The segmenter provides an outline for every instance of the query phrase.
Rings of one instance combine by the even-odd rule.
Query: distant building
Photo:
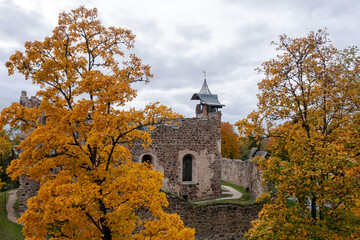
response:
[[[258,157],[263,157],[267,159],[270,157],[269,153],[266,151],[260,151],[260,148],[256,147],[252,147],[254,148],[251,148],[249,156],[249,159],[255,159],[253,158],[260,156]]]

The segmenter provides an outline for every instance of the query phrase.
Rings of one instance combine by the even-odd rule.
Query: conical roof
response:
[[[210,90],[209,89],[205,78],[201,89],[200,90],[199,94],[211,94]]]
[[[210,106],[213,106],[221,108],[221,107],[226,106],[219,102],[218,97],[216,94],[211,94],[211,93],[207,84],[206,79],[204,79],[204,81],[199,93],[194,93],[191,99],[192,100],[199,100],[204,103]]]

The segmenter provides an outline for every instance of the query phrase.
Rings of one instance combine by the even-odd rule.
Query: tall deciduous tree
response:
[[[235,159],[239,158],[240,154],[240,146],[238,140],[238,135],[234,130],[234,126],[228,122],[221,122],[221,153],[222,157],[231,159]]]
[[[195,231],[185,227],[177,214],[166,214],[161,208],[168,204],[165,195],[160,192],[163,176],[146,165],[132,162],[129,148],[136,141],[151,142],[150,133],[142,130],[146,125],[151,131],[157,123],[164,123],[178,116],[162,105],[150,104],[142,110],[127,109],[125,104],[136,97],[136,90],[131,87],[132,82],[145,81],[151,76],[149,66],[144,64],[132,51],[135,36],[128,30],[122,28],[104,27],[97,18],[97,10],[81,7],[70,12],[60,14],[58,26],[53,30],[53,35],[43,41],[25,42],[25,52],[17,51],[6,64],[10,75],[17,70],[42,88],[36,94],[41,100],[41,105],[37,108],[27,108],[15,103],[1,112],[1,123],[21,128],[22,132],[28,132],[29,136],[19,146],[22,150],[19,160],[13,161],[8,171],[14,179],[22,174],[41,182],[37,196],[28,200],[28,209],[18,221],[25,223],[24,233],[27,239],[38,239],[46,237],[64,239],[192,239]]]
[[[342,54],[328,42],[328,34],[322,29],[303,38],[293,38],[283,35],[278,43],[274,43],[280,53],[275,59],[265,62],[259,70],[265,74],[265,78],[259,83],[258,110],[250,115],[247,119],[238,122],[239,132],[244,134],[262,136],[267,135],[271,137],[271,157],[267,160],[263,158],[255,160],[262,170],[264,180],[276,189],[274,195],[264,207],[247,236],[248,239],[357,239],[360,234],[358,208],[358,201],[360,190],[359,111],[360,102],[359,63],[356,53],[351,59],[351,54]],[[290,197],[298,203],[291,207],[285,203]]]

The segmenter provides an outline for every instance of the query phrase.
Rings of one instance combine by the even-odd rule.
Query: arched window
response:
[[[144,163],[153,164],[153,160],[151,155],[147,154],[146,154],[142,157],[141,162],[142,163]]]
[[[193,158],[192,160],[192,155],[188,154],[183,157],[183,181],[192,181],[192,164]]]

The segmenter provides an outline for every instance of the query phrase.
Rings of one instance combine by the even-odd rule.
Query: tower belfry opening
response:
[[[226,105],[224,105],[219,102],[218,97],[216,94],[211,94],[210,90],[207,84],[206,78],[205,76],[203,84],[199,92],[200,93],[194,93],[191,99],[192,100],[200,100],[200,103],[196,105],[196,117],[199,118],[205,117],[210,113],[218,112],[220,107],[221,108]]]

